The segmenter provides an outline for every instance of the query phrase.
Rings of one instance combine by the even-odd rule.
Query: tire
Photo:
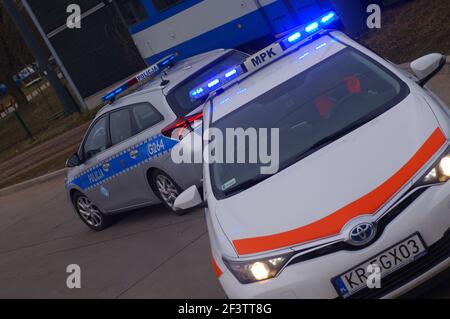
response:
[[[168,208],[177,215],[182,215],[186,212],[175,211],[173,207],[175,201],[177,197],[181,194],[182,190],[172,178],[162,171],[157,170],[151,173],[151,177],[152,187],[155,193],[162,202],[164,206]]]
[[[113,221],[112,217],[106,215],[97,208],[87,196],[81,193],[77,192],[73,197],[73,204],[76,211],[80,219],[90,228],[96,231],[101,231],[107,228],[111,225]]]

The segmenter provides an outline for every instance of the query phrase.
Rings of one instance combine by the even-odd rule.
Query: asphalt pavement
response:
[[[210,249],[203,212],[199,210],[184,216],[176,216],[160,205],[131,212],[123,215],[114,226],[101,233],[95,233],[82,224],[69,205],[65,197],[63,179],[59,178],[0,198],[0,298],[216,298],[224,298],[225,295],[216,278],[210,262]],[[81,289],[67,289],[66,281],[69,275],[66,271],[67,265],[76,264],[81,267]]]

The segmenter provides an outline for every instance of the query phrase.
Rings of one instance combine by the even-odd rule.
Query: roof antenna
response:
[[[164,87],[165,86],[169,84],[171,82],[167,79],[164,79],[164,76],[168,76],[167,75],[166,71],[164,71],[161,73],[161,77],[162,83],[161,81],[160,86]]]

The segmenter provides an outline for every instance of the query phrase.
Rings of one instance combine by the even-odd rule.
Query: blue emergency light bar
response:
[[[162,59],[156,63],[128,80],[101,98],[105,102],[110,102],[114,101],[116,97],[139,83],[144,81],[157,74],[161,72],[172,65],[173,61],[179,54],[172,54]]]
[[[332,23],[340,19],[335,12],[331,11],[301,27],[293,31],[286,37],[264,49],[246,59],[243,63],[232,68],[207,81],[198,87],[194,89],[189,93],[192,100],[197,100],[205,97],[244,74],[251,73],[271,63],[281,57],[293,51],[299,47],[312,36],[319,32]]]
[[[207,95],[211,92],[216,90],[225,84],[229,82],[243,74],[246,73],[242,65],[239,65],[227,70],[216,77],[207,81],[197,88],[190,92],[190,96],[192,100],[196,100],[201,98]]]
[[[339,19],[335,12],[329,12],[324,15],[313,21],[312,21],[305,26],[296,30],[293,34],[281,40],[280,42],[284,49],[288,49],[293,45],[307,38],[323,29],[330,24]]]

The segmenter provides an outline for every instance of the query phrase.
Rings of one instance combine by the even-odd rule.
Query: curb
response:
[[[3,196],[9,195],[11,194],[30,187],[41,184],[48,181],[59,177],[64,176],[67,171],[67,169],[65,168],[42,176],[41,176],[21,183],[7,187],[3,189],[0,189],[0,197]]]

